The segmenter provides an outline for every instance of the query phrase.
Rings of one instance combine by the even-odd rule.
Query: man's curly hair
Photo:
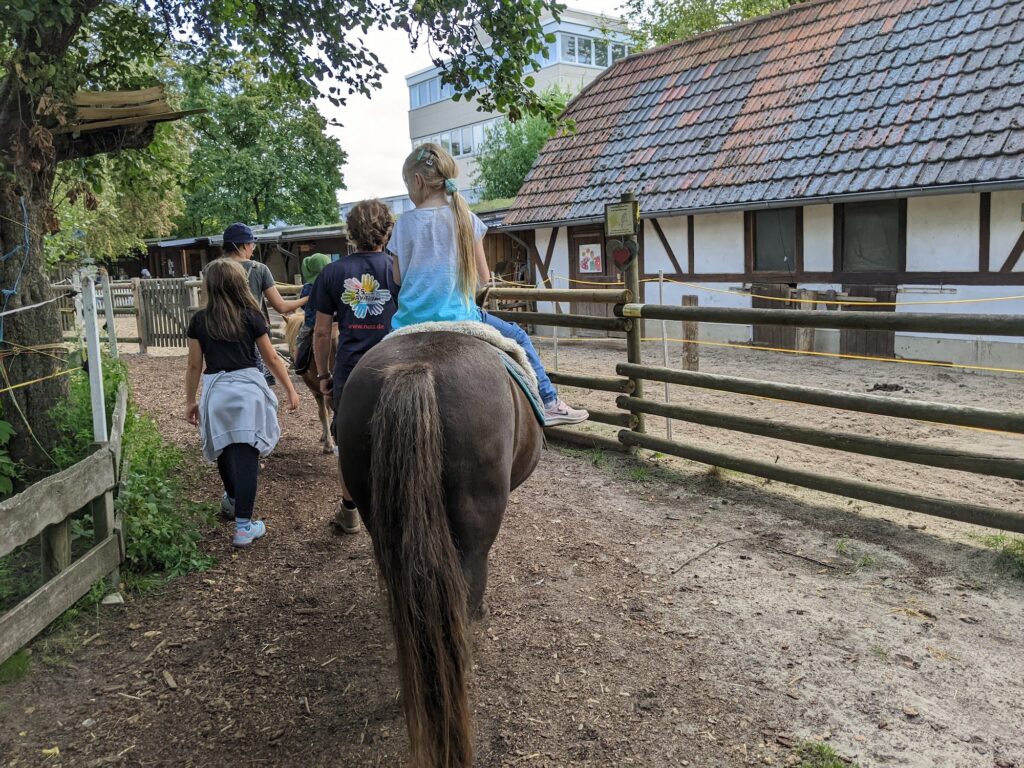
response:
[[[358,250],[363,251],[370,251],[381,250],[388,243],[394,224],[394,220],[390,208],[379,200],[373,199],[362,201],[356,204],[347,216],[347,226],[349,238],[354,241]]]

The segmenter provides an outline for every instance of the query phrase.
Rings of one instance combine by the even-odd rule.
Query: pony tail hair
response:
[[[453,217],[458,258],[458,284],[460,291],[471,302],[475,296],[480,280],[474,251],[475,241],[475,236],[471,212],[465,199],[457,190],[450,195],[450,205]]]

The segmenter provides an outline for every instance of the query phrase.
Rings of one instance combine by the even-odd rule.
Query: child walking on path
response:
[[[299,399],[281,359],[272,347],[266,322],[249,290],[245,273],[240,265],[231,259],[222,258],[210,263],[205,270],[207,306],[194,315],[188,327],[188,360],[186,376],[186,420],[199,427],[204,457],[210,461],[216,461],[225,489],[221,504],[222,512],[234,517],[235,527],[232,542],[235,547],[246,547],[265,534],[265,523],[252,520],[260,458],[269,455],[280,437],[277,415],[278,402],[257,365],[257,349],[287,391],[290,411],[298,409]],[[203,384],[201,400],[197,405],[196,397],[201,375]]]
[[[540,394],[544,404],[546,426],[583,422],[590,416],[587,411],[570,407],[558,396],[528,335],[518,326],[499,319],[480,310],[475,303],[475,292],[486,279],[489,271],[483,247],[483,238],[488,227],[469,210],[455,183],[459,168],[451,155],[438,145],[427,143],[414,150],[403,165],[403,179],[416,209],[403,214],[396,224],[387,249],[395,255],[394,279],[402,288],[401,302],[392,322],[393,329],[430,321],[483,321],[522,346],[537,376]]]
[[[294,369],[296,374],[300,375],[304,374],[313,362],[312,347],[312,338],[317,309],[314,302],[310,300],[303,306],[304,322],[296,341],[296,358],[294,362]],[[303,284],[298,298],[311,297],[315,283],[320,273],[332,261],[328,255],[321,253],[314,253],[304,259],[301,264]]]
[[[315,307],[314,353],[322,394],[333,393],[335,420],[335,440],[341,454],[344,438],[337,430],[337,410],[346,380],[363,355],[384,338],[391,328],[398,290],[392,275],[392,258],[383,251],[394,225],[390,209],[377,199],[359,202],[347,216],[347,231],[358,250],[325,267],[316,282],[310,304]],[[339,476],[343,493],[342,508],[336,517],[336,525],[348,533],[354,533],[359,527],[358,516],[341,475],[339,455]],[[330,361],[331,325],[337,317],[339,332],[336,360]]]

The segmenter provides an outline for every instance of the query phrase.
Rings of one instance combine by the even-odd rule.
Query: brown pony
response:
[[[340,461],[345,481],[367,527],[389,602],[413,763],[420,768],[463,768],[473,764],[473,744],[467,685],[469,666],[469,615],[480,612],[487,578],[487,554],[497,535],[511,490],[527,479],[539,461],[543,434],[528,402],[490,345],[481,340],[448,331],[387,338],[363,357],[346,382],[337,415],[338,433],[347,436],[340,446]]]
[[[322,427],[322,434],[320,440],[323,444],[323,454],[335,454],[337,450],[331,427],[333,408],[332,400],[323,396],[320,391],[315,362],[311,361],[310,365],[302,375],[303,380],[315,398]],[[303,326],[304,316],[302,312],[296,312],[286,319],[284,335],[292,361],[297,360],[297,342],[298,336]],[[332,336],[331,361],[335,359],[337,343],[337,330],[336,325]]]

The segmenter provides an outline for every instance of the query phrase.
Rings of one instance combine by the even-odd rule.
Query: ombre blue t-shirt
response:
[[[453,215],[449,206],[429,208],[419,208],[403,213],[396,223],[387,248],[397,258],[401,281],[401,295],[398,309],[392,320],[392,328],[396,329],[422,322],[481,320],[480,312],[472,298],[465,297],[458,288],[457,249]],[[481,240],[488,228],[475,214],[471,214],[475,240]]]

